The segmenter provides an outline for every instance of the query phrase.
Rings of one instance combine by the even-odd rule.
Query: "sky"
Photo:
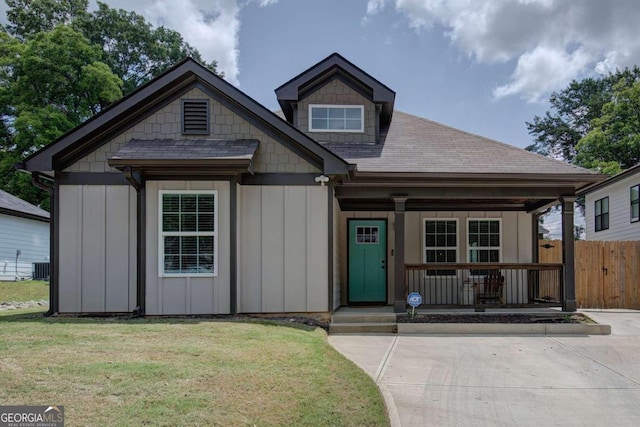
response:
[[[396,92],[396,109],[523,148],[532,143],[525,123],[548,111],[549,94],[564,88],[571,80],[594,76],[640,63],[640,2],[636,0],[134,0],[102,0],[112,7],[136,11],[156,26],[163,25],[180,32],[186,41],[197,48],[207,62],[216,59],[227,80],[270,109],[279,109],[273,89],[336,51]],[[6,22],[6,4],[0,3],[0,22]],[[90,10],[96,9],[96,0],[91,0]]]
[[[229,81],[270,109],[279,108],[273,90],[291,78],[334,52],[339,53],[396,92],[396,109],[523,148],[533,142],[525,123],[547,111],[550,92],[562,89],[571,81],[640,63],[640,2],[634,0],[204,0],[105,0],[111,7],[137,11],[155,26],[162,25],[179,31],[188,42],[199,50],[206,61],[216,60]],[[0,4],[0,21],[5,21],[6,4]],[[91,0],[90,10],[96,8],[95,0]]]

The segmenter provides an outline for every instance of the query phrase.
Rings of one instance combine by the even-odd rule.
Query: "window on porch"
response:
[[[501,259],[501,223],[500,219],[469,219],[467,231],[468,255],[468,262],[473,263],[498,263]],[[489,270],[472,270],[471,275],[476,276],[489,274]]]
[[[424,219],[424,240],[425,244],[424,255],[424,263],[456,263],[458,256],[458,235],[457,237],[458,224],[457,219]],[[426,272],[428,276],[456,276],[456,270],[435,270]]]

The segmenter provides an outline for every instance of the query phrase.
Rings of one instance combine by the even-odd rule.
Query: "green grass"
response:
[[[0,302],[18,301],[16,302],[48,300],[49,298],[49,283],[44,281],[37,281],[10,282],[6,282],[0,281]]]
[[[382,397],[372,379],[328,345],[323,329],[297,328],[262,322],[218,321],[190,319],[137,319],[133,320],[44,318],[38,313],[22,311],[0,312],[0,401],[5,405],[64,405],[68,425],[250,425],[366,426],[389,425]]]

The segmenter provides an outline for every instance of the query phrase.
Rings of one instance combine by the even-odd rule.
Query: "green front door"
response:
[[[386,254],[386,221],[380,220],[350,220],[348,224],[349,232],[348,255],[349,273],[349,303],[386,303],[386,279],[387,275]]]

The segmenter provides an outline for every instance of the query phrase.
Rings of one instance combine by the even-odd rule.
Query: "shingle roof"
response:
[[[0,190],[0,209],[13,212],[18,216],[34,216],[49,219],[50,217],[49,212],[48,212],[23,200],[4,191]]]
[[[123,146],[110,160],[172,160],[176,159],[185,160],[227,159],[232,160],[252,159],[258,146],[258,140],[243,139],[237,140],[203,139],[188,139],[183,140],[163,139],[146,140],[132,139]]]
[[[493,140],[466,132],[432,121],[395,110],[391,124],[386,133],[381,132],[381,141],[377,144],[321,143],[326,147],[349,162],[356,164],[359,172],[440,173],[549,174],[597,174],[592,171],[549,158]]]

